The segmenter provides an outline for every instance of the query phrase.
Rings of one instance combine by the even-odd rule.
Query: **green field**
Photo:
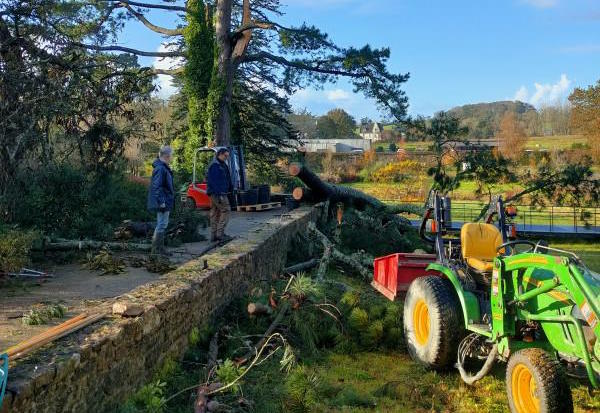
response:
[[[530,137],[526,145],[526,148],[531,149],[544,149],[548,150],[559,149],[567,149],[571,147],[574,143],[583,144],[587,144],[587,140],[584,136],[578,135],[559,135],[555,136]]]
[[[556,135],[554,136],[541,136],[529,137],[526,144],[526,149],[539,150],[569,149],[574,144],[587,144],[587,138],[581,135]],[[414,151],[419,150],[423,151],[427,150],[431,144],[430,142],[416,141],[410,141],[403,144],[395,144],[399,147],[401,147],[408,151]],[[377,142],[374,148],[381,147],[386,152],[389,148],[389,142]]]

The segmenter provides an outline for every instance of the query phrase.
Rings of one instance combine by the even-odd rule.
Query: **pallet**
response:
[[[238,212],[249,212],[262,211],[269,210],[281,207],[281,202],[273,202],[271,203],[260,204],[250,205],[238,206],[237,209]]]

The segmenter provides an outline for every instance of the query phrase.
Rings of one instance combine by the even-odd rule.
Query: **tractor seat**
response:
[[[493,261],[497,254],[497,249],[502,243],[502,236],[500,232],[494,225],[485,223],[467,223],[462,226],[461,231],[461,245],[462,255],[468,266],[477,271],[484,273],[491,272],[493,268]]]

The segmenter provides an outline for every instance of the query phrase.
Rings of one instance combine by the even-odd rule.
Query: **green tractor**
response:
[[[465,382],[472,384],[486,375],[497,359],[507,363],[506,384],[510,409],[514,413],[559,412],[573,412],[571,391],[565,376],[570,375],[587,381],[597,389],[600,378],[600,278],[594,273],[573,253],[551,248],[542,242],[508,239],[504,213],[506,209],[499,198],[497,208],[499,228],[489,223],[467,223],[462,226],[459,239],[447,235],[450,224],[450,201],[434,192],[430,197],[421,227],[422,236],[434,244],[437,256],[436,262],[429,264],[427,270],[438,274],[415,278],[408,289],[404,303],[404,330],[409,352],[413,359],[431,369],[444,370],[455,364]]]

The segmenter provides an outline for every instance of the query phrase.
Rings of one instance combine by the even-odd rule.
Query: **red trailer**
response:
[[[406,292],[411,282],[416,278],[427,275],[437,275],[437,272],[426,271],[426,267],[431,263],[436,261],[436,254],[396,253],[386,256],[374,259],[374,278],[371,285],[390,300],[394,301],[400,293]]]

